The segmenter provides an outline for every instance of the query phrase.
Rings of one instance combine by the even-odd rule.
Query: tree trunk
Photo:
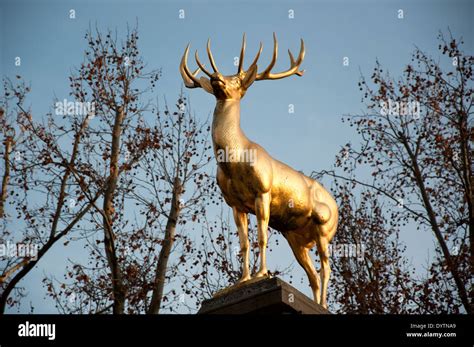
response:
[[[474,183],[473,185],[474,178],[472,170],[472,154],[470,146],[471,136],[472,136],[468,131],[469,126],[466,112],[464,110],[461,103],[461,119],[459,127],[461,143],[460,147],[461,151],[461,160],[462,178],[464,182],[465,195],[466,197],[468,208],[468,222],[470,246],[470,257],[471,273],[473,273],[474,259]]]
[[[158,314],[159,312],[163,296],[164,287],[169,259],[174,240],[177,222],[181,208],[180,203],[180,199],[182,192],[182,184],[179,178],[177,176],[174,181],[170,213],[167,222],[165,230],[165,234],[156,269],[153,293],[151,301],[147,311],[148,314]]]
[[[9,136],[5,139],[4,145],[5,149],[4,158],[4,173],[2,181],[0,200],[0,218],[3,218],[4,214],[5,203],[7,198],[8,190],[8,185],[10,177],[10,154],[12,146],[13,138]]]
[[[118,160],[120,152],[120,141],[122,130],[122,124],[124,117],[124,111],[123,107],[119,107],[116,112],[116,116],[112,133],[112,144],[110,162],[110,176],[106,183],[106,188],[104,196],[103,207],[104,246],[107,259],[111,271],[113,298],[113,314],[123,314],[125,306],[125,290],[123,286],[121,270],[118,261],[114,242],[115,238],[113,228],[113,220],[115,212],[113,204],[118,178]]]
[[[437,222],[435,213],[430,202],[417,160],[406,141],[402,140],[412,162],[415,179],[421,195],[425,209],[427,213],[432,229],[439,244],[449,270],[451,272],[462,303],[467,313],[472,313],[472,308],[469,301],[465,286],[460,277],[458,269],[454,263],[444,238]]]

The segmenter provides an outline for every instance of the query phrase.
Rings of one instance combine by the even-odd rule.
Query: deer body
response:
[[[238,75],[222,76],[216,68],[208,41],[208,55],[215,73],[209,73],[200,62],[196,51],[196,60],[200,68],[193,74],[187,69],[188,46],[181,62],[181,73],[187,87],[201,87],[217,98],[212,125],[212,141],[218,164],[217,173],[217,181],[226,202],[232,208],[235,221],[238,229],[243,261],[241,283],[251,279],[249,271],[249,243],[247,225],[247,213],[256,215],[258,230],[258,241],[260,252],[260,269],[253,277],[267,276],[266,251],[268,226],[280,231],[287,240],[298,262],[306,272],[312,289],[315,301],[326,307],[326,294],[330,270],[328,246],[336,231],[338,215],[336,203],[328,191],[317,182],[270,156],[264,148],[247,138],[240,127],[240,101],[249,86],[256,80],[283,78],[292,74],[303,75],[298,69],[304,57],[304,42],[296,62],[290,52],[291,68],[286,72],[272,75],[271,71],[276,60],[277,43],[274,35],[275,48],[272,61],[267,69],[258,75],[256,63],[261,52],[262,47],[248,70],[244,72],[242,66],[245,47],[245,35],[242,46]],[[316,245],[321,259],[321,281],[308,252]],[[232,152],[231,160],[218,160],[223,152]],[[195,77],[201,68],[211,79]],[[247,157],[243,154],[253,154]]]
[[[283,233],[296,230],[297,232],[303,230],[314,222],[313,201],[321,200],[321,197],[314,194],[325,195],[326,191],[314,180],[304,175],[285,164],[271,157],[264,148],[248,139],[240,127],[240,101],[217,101],[212,127],[212,137],[215,155],[219,150],[246,153],[255,152],[255,163],[243,160],[218,162],[217,175],[217,181],[226,201],[229,206],[238,206],[242,212],[255,214],[255,200],[258,195],[270,192],[270,213],[269,226]],[[322,225],[322,229],[327,229],[328,225]]]

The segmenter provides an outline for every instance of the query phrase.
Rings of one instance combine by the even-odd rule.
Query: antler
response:
[[[245,52],[246,44],[246,34],[244,33],[243,35],[242,44],[239,61],[238,73],[244,72],[243,71],[243,65]],[[254,59],[252,63],[247,71],[254,65],[256,65],[257,62],[263,49],[263,46],[261,42],[260,41],[260,45],[259,50]]]
[[[211,51],[210,44],[210,39],[208,39],[207,46],[207,51],[209,60],[213,69],[215,73],[218,73],[219,71],[216,65]]]
[[[198,52],[196,49],[195,55],[195,59],[197,64],[199,68],[194,71],[194,73],[191,73],[187,65],[187,59],[190,45],[188,44],[183,55],[180,66],[180,71],[184,81],[186,87],[191,88],[195,88],[199,87],[203,88],[202,84],[208,82],[207,78],[202,77],[198,80],[197,75],[201,69],[204,73],[210,77],[212,77],[212,75],[204,66],[199,59]],[[207,44],[207,51],[210,63],[215,73],[219,72],[215,63],[210,47],[210,38]]]
[[[273,34],[274,44],[274,48],[271,62],[265,70],[257,75],[256,80],[271,80],[284,78],[290,76],[294,74],[300,76],[304,75],[304,70],[298,70],[304,58],[305,52],[304,42],[301,38],[301,46],[300,51],[296,62],[290,50],[288,50],[291,65],[289,69],[285,71],[277,73],[270,73],[276,63],[278,52],[278,44],[275,32]],[[251,66],[250,65],[249,70],[253,65],[257,63],[259,57],[262,49],[262,44],[260,50]]]
[[[243,64],[245,52],[246,44],[246,35],[244,32],[243,36],[241,50],[239,60],[238,73],[242,73],[243,71]]]
[[[301,47],[296,62],[290,50],[288,50],[290,61],[290,68],[285,71],[277,73],[272,73],[271,71],[276,63],[278,52],[278,44],[276,34],[273,32],[274,46],[272,60],[266,69],[262,72],[257,74],[255,80],[269,80],[285,78],[294,74],[300,76],[304,75],[304,70],[298,70],[304,58],[305,52],[304,42],[301,38]],[[191,88],[203,87],[202,84],[209,80],[203,77],[199,79],[196,77],[201,70],[210,77],[212,77],[212,73],[208,71],[200,61],[197,50],[196,49],[195,56],[196,62],[199,67],[192,74],[187,65],[187,59],[190,45],[188,44],[183,55],[180,66],[180,72],[183,78],[186,87]],[[239,74],[244,72],[243,66],[246,46],[246,36],[244,32],[242,43],[239,62],[238,71]],[[207,52],[210,63],[214,73],[220,73],[215,63],[210,46],[210,38],[207,43]],[[262,43],[260,43],[260,48],[248,70],[245,73],[251,70],[257,63],[263,49]]]
[[[185,86],[189,88],[195,88],[202,87],[200,82],[198,78],[196,77],[199,72],[201,69],[208,74],[204,69],[205,68],[201,65],[203,64],[198,63],[199,67],[200,68],[196,69],[192,74],[187,65],[187,60],[190,44],[188,44],[183,55],[180,65],[180,72],[182,76]],[[196,56],[197,58],[197,54],[196,52]]]

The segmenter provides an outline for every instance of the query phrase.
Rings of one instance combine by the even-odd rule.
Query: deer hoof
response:
[[[243,283],[251,279],[250,275],[244,275],[246,276],[242,276],[237,282],[237,284]]]

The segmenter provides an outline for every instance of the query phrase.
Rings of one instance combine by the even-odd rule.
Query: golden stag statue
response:
[[[186,87],[191,88],[199,87],[216,97],[216,107],[213,115],[212,132],[213,147],[217,158],[224,152],[232,152],[231,160],[218,160],[217,182],[227,203],[233,210],[233,215],[237,226],[243,262],[242,267],[242,276],[238,283],[250,280],[249,265],[248,212],[256,216],[258,228],[258,244],[260,251],[260,267],[254,278],[267,277],[266,253],[268,226],[280,231],[288,242],[298,262],[306,272],[316,302],[326,307],[327,288],[330,272],[328,245],[336,232],[338,217],[337,205],[330,193],[319,183],[270,156],[264,148],[247,138],[240,126],[240,101],[254,81],[281,79],[293,75],[303,76],[304,71],[298,70],[305,56],[304,43],[301,39],[301,49],[296,61],[289,50],[291,66],[287,71],[276,73],[271,72],[277,60],[278,43],[275,34],[272,60],[266,69],[258,74],[257,63],[263,48],[262,43],[256,56],[249,68],[245,71],[243,67],[246,42],[244,34],[240,55],[238,70],[236,75],[224,76],[219,72],[210,49],[210,40],[207,44],[207,51],[213,73],[209,72],[200,61],[196,50],[195,59],[199,68],[193,72],[188,69],[187,62],[189,43],[186,48],[180,64],[180,71]],[[316,244],[321,263],[321,281],[308,253]],[[201,69],[209,78],[197,76]]]

